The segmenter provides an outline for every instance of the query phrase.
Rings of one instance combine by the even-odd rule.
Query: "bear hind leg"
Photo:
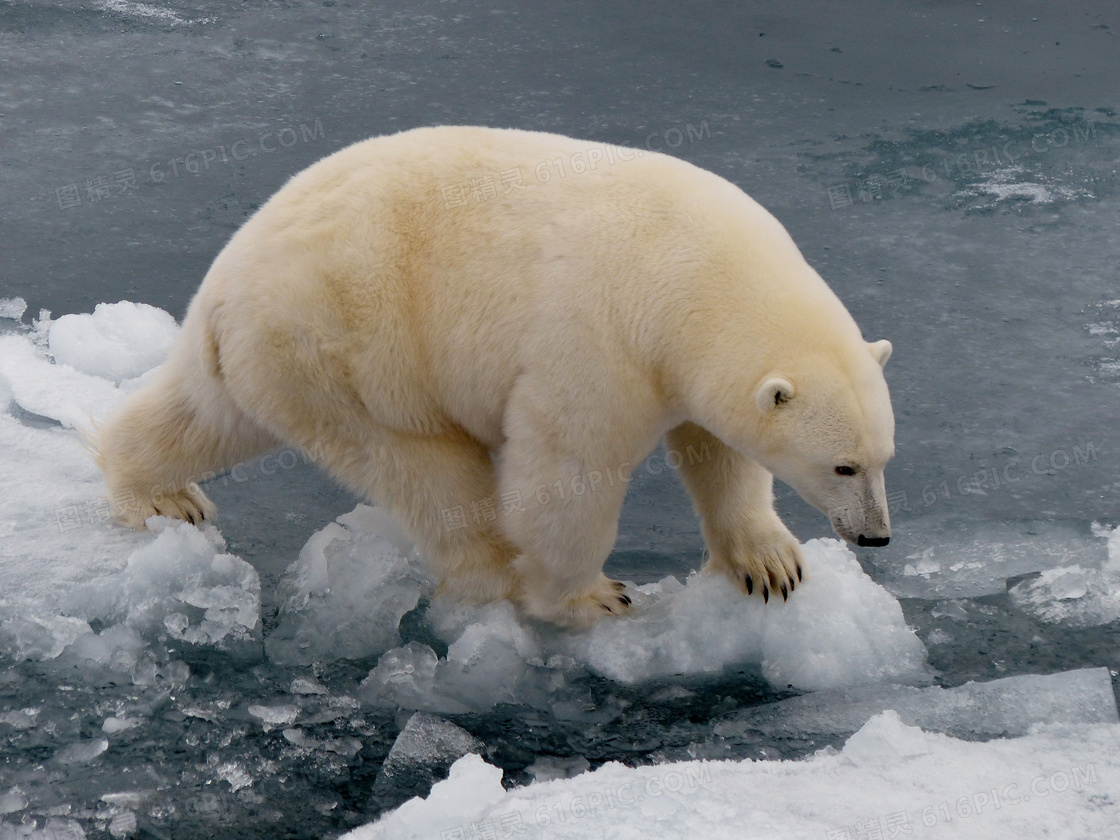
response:
[[[385,506],[412,537],[433,574],[440,580],[437,594],[472,603],[487,603],[511,596],[514,584],[512,561],[517,551],[497,526],[502,512],[496,486],[494,466],[486,447],[462,431],[439,434],[416,434],[372,426],[363,441],[332,439],[319,448],[324,468],[342,483],[374,502]]]
[[[149,516],[163,515],[198,523],[213,516],[216,508],[197,485],[239,461],[250,458],[276,445],[276,439],[249,418],[232,399],[221,380],[203,370],[191,366],[185,373],[170,362],[151,384],[129,397],[118,410],[93,430],[89,444],[106,481],[111,509],[120,522],[141,529]]]

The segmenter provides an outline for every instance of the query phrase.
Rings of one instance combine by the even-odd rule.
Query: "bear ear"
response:
[[[793,398],[795,394],[795,388],[789,381],[778,377],[772,377],[763,382],[756,394],[756,404],[760,412],[766,413]]]
[[[893,345],[886,339],[875,342],[869,342],[868,346],[873,356],[882,367],[884,367],[891,355],[893,350]]]

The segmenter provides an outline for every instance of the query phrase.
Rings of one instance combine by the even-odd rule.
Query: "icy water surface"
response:
[[[1059,10],[1034,4],[857,6],[729,4],[700,11],[671,5],[563,3],[544,12],[529,4],[141,3],[68,1],[0,4],[4,71],[0,294],[0,562],[0,837],[334,837],[431,788],[458,756],[474,751],[502,770],[506,787],[578,774],[613,761],[634,765],[699,758],[798,758],[845,743],[874,713],[894,708],[903,723],[974,740],[1023,735],[1039,723],[1114,723],[1120,620],[1117,410],[1120,405],[1120,275],[1114,13],[1107,3]],[[554,131],[675,154],[730,178],[776,214],[871,338],[889,337],[896,349],[886,371],[897,418],[897,456],[887,471],[894,534],[889,548],[852,555],[828,541],[825,518],[779,486],[779,511],[818,560],[821,585],[770,609],[688,574],[701,562],[699,527],[663,451],[636,471],[608,572],[641,587],[635,618],[575,640],[520,622],[505,608],[459,613],[435,603],[423,565],[391,526],[319,474],[301,451],[277,452],[209,483],[220,517],[206,533],[168,523],[137,535],[106,522],[97,478],[73,429],[110,409],[157,362],[145,355],[175,332],[166,316],[128,308],[92,320],[95,304],[135,300],[180,318],[207,265],[239,224],[295,171],[364,136],[440,122],[506,125]]]

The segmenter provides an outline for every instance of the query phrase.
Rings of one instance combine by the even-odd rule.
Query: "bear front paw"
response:
[[[528,615],[571,630],[587,630],[605,616],[621,616],[628,611],[632,603],[631,598],[625,594],[625,584],[602,575],[595,585],[572,595],[558,597],[553,593],[529,586],[523,580],[515,598]]]
[[[804,577],[804,565],[800,545],[792,535],[788,533],[776,534],[760,540],[755,540],[728,555],[711,555],[708,566],[709,570],[722,572],[749,595],[760,594],[765,602],[769,602],[771,594],[780,594],[785,601]]]

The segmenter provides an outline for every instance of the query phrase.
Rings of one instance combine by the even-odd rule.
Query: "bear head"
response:
[[[890,525],[883,470],[894,452],[894,421],[889,394],[882,370],[892,351],[891,344],[885,340],[871,343],[860,342],[848,352],[803,360],[792,370],[777,369],[766,374],[756,386],[754,400],[758,415],[751,455],[812,505],[826,514],[839,537],[861,546],[882,546],[889,541]]]

